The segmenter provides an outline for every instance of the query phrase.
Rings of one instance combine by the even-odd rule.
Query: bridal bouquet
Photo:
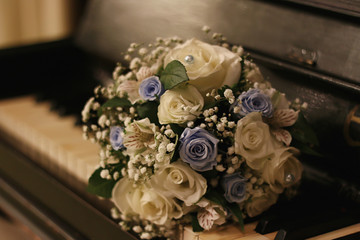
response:
[[[306,150],[315,140],[305,123],[300,109],[306,108],[306,103],[301,104],[299,100],[289,102],[285,95],[273,88],[269,82],[265,81],[259,69],[240,46],[229,46],[221,34],[216,33],[212,35],[213,45],[196,39],[182,40],[176,37],[167,39],[159,38],[149,45],[132,43],[125,54],[125,60],[129,61],[129,68],[124,68],[120,63],[114,70],[112,83],[107,86],[98,86],[94,91],[95,95],[86,104],[82,113],[84,137],[100,145],[100,166],[89,179],[88,191],[113,201],[112,215],[123,229],[138,234],[141,239],[150,239],[156,237],[173,238],[178,225],[190,224],[195,231],[209,230],[218,225],[233,221],[242,224],[245,217],[253,217],[263,212],[276,202],[279,195],[299,182],[302,174],[302,166],[297,157],[302,147]],[[208,33],[210,29],[203,28]]]

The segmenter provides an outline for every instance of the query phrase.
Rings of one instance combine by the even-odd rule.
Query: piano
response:
[[[305,115],[320,140],[319,152],[323,155],[318,157],[303,154],[301,159],[305,166],[304,180],[299,190],[300,195],[289,202],[284,201],[274,206],[262,216],[247,220],[244,233],[235,226],[220,227],[216,232],[196,234],[187,225],[179,232],[179,239],[254,239],[258,240],[281,239],[360,239],[360,173],[360,1],[334,0],[291,0],[287,1],[211,0],[204,1],[180,0],[167,1],[145,0],[141,1],[123,0],[88,0],[81,24],[74,37],[35,45],[0,50],[1,77],[3,84],[0,91],[0,212],[11,222],[24,229],[35,239],[137,239],[131,234],[124,232],[111,217],[110,210],[112,206],[108,200],[98,198],[86,192],[86,180],[98,164],[96,145],[82,139],[80,112],[87,99],[91,97],[94,87],[108,82],[116,62],[122,60],[122,54],[132,42],[151,42],[158,36],[166,37],[176,35],[184,38],[195,37],[206,40],[200,29],[204,25],[210,26],[214,31],[223,33],[230,43],[241,44],[252,56],[264,75],[279,90],[286,93],[289,99],[297,97],[309,104]]]

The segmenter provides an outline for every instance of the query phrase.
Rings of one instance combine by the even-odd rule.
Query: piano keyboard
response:
[[[31,96],[26,96],[13,99],[0,101],[0,129],[6,135],[8,139],[11,139],[13,144],[52,174],[73,185],[74,183],[73,178],[77,179],[77,183],[82,185],[86,184],[89,177],[99,163],[98,156],[99,146],[83,139],[81,128],[75,126],[75,118],[70,116],[66,117],[60,117],[55,113],[50,111],[50,104],[45,102],[43,103],[36,102],[35,97]]]
[[[0,101],[0,132],[2,137],[6,137],[15,147],[20,149],[23,153],[27,154],[42,167],[71,186],[77,185],[79,189],[83,189],[89,177],[97,166],[99,162],[98,155],[99,149],[98,145],[85,141],[82,137],[82,131],[80,127],[74,125],[75,121],[75,117],[60,117],[55,113],[50,111],[50,104],[45,102],[38,103],[33,95]],[[181,240],[213,240],[217,239],[246,240],[268,240],[275,239],[277,232],[274,232],[263,235],[255,232],[256,222],[245,224],[245,231],[243,232],[237,227],[232,225],[222,226],[214,231],[199,233],[194,233],[189,226],[185,227]],[[317,236],[310,238],[312,240],[323,240],[340,238],[360,232],[360,224],[356,224],[350,226]],[[348,239],[357,239],[355,238],[345,238]]]

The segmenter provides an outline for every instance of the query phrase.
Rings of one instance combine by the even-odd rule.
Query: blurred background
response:
[[[68,37],[75,31],[86,2],[85,0],[0,0],[0,48],[5,48],[14,47],[37,43],[56,40]]]

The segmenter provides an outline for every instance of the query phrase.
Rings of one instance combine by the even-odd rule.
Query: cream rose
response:
[[[266,188],[265,189],[264,194],[257,196],[252,198],[251,201],[248,201],[245,206],[246,211],[249,216],[249,217],[253,217],[259,215],[270,207],[277,202],[278,196],[279,195],[273,192],[268,187]]]
[[[270,161],[268,161],[262,175],[263,179],[270,185],[271,190],[277,193],[282,193],[283,189],[292,185],[299,181],[301,178],[303,168],[301,162],[294,156],[300,153],[296,148],[290,147],[283,147],[276,150],[274,155]]]
[[[186,164],[181,161],[177,161],[162,168],[158,170],[152,178],[152,185],[157,191],[162,193],[166,196],[171,197],[175,197],[179,199],[185,203],[185,205],[190,206],[198,202],[200,198],[204,195],[207,189],[207,184],[206,179],[199,174],[194,171]]]
[[[198,116],[199,116],[204,105],[204,101],[202,96],[199,92],[194,86],[188,84],[186,85],[177,87],[167,91],[161,96],[160,100],[160,104],[158,108],[158,117],[161,124],[175,123],[180,124],[193,120]]]
[[[274,154],[275,148],[277,144],[279,144],[277,140],[272,137],[270,133],[269,126],[262,121],[262,117],[260,112],[252,112],[245,116],[245,117],[238,121],[236,130],[235,135],[235,152],[245,158],[247,165],[252,168],[256,170],[262,170],[267,160],[271,158]]]
[[[169,220],[174,218],[176,219],[180,218],[183,214],[181,206],[176,203],[174,199],[169,198],[157,192],[153,189],[144,185],[136,187],[134,187],[133,182],[126,178],[121,178],[114,187],[112,193],[112,200],[117,208],[123,213],[125,214],[129,213],[134,214],[138,214],[140,218],[148,220],[156,224],[163,225]]]
[[[217,89],[225,85],[231,86],[237,83],[239,79],[241,70],[240,62],[240,58],[238,55],[223,47],[208,44],[196,39],[190,39],[183,44],[178,46],[173,49],[165,56],[164,61],[165,66],[173,60],[179,60],[185,67],[191,84],[193,84],[200,92],[204,96],[213,89]]]

